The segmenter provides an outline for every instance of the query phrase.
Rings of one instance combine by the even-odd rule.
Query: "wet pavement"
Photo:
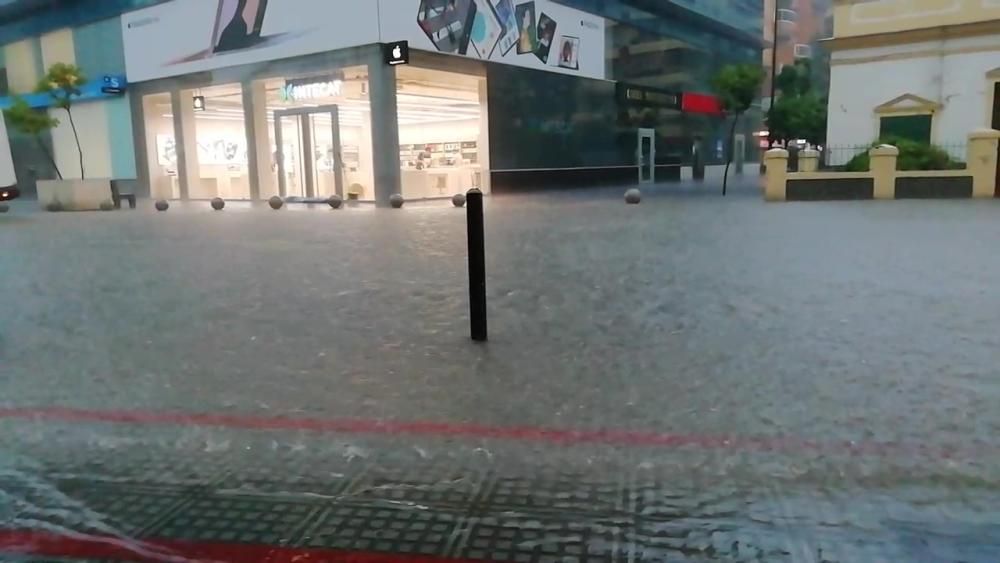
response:
[[[4,288],[0,326],[0,548],[0,560],[80,560],[219,560],[211,548],[257,547],[234,560],[338,560],[346,554],[412,554],[459,559],[513,561],[995,561],[1000,545],[1000,274],[1000,202],[936,201],[764,204],[748,185],[726,198],[686,183],[647,191],[641,206],[625,206],[619,189],[495,197],[488,201],[487,234],[491,342],[482,346],[468,342],[464,212],[442,206],[410,206],[400,211],[293,207],[277,212],[233,206],[217,214],[204,205],[176,206],[169,211],[39,214],[21,202],[0,219],[0,273]]]

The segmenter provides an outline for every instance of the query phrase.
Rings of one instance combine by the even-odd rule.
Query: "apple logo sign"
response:
[[[384,46],[383,51],[386,64],[393,66],[395,65],[408,64],[409,60],[409,50],[407,41],[399,41]]]

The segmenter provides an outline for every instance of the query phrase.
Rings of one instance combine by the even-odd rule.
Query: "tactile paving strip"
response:
[[[989,487],[917,481],[910,487],[871,488],[844,477],[810,477],[805,480],[733,478],[730,466],[714,474],[707,469],[689,473],[632,458],[618,461],[621,471],[586,472],[575,466],[501,464],[481,455],[471,464],[454,463],[453,456],[425,456],[404,448],[386,456],[368,446],[328,459],[328,450],[284,450],[257,460],[266,443],[233,443],[231,447],[187,457],[169,449],[125,446],[98,451],[36,448],[23,467],[7,458],[0,479],[0,527],[23,529],[46,523],[69,532],[129,537],[139,540],[184,540],[196,542],[451,557],[489,561],[569,562],[624,561],[910,561],[931,553],[938,560],[996,562],[990,555],[1000,552],[1000,497]],[[55,561],[51,559],[0,556],[2,561]]]
[[[194,541],[250,543],[268,545],[285,545],[314,518],[319,509],[315,504],[283,501],[264,498],[260,499],[206,495],[191,501],[172,516],[161,523],[145,531],[144,535],[151,537],[177,539]]]
[[[470,522],[469,531],[456,553],[459,557],[492,561],[536,562],[555,563],[610,561],[622,559],[626,556],[624,527],[613,523],[603,523],[599,521],[589,521],[585,518],[560,520],[550,517],[523,514],[518,516],[477,518]]]
[[[299,545],[303,547],[385,552],[390,553],[435,555],[447,553],[455,535],[455,530],[461,528],[463,517],[437,512],[407,508],[383,506],[347,505],[342,504],[327,509],[304,535]]]

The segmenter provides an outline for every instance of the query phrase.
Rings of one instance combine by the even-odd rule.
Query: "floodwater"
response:
[[[765,204],[747,188],[726,199],[691,186],[651,189],[638,207],[622,204],[620,190],[496,197],[487,202],[490,343],[469,342],[464,211],[442,206],[409,206],[402,210],[231,207],[216,213],[203,204],[98,214],[42,214],[22,204],[0,219],[0,406],[0,554],[48,561],[67,553],[39,548],[46,539],[83,536],[127,551],[74,551],[81,559],[216,560],[169,542],[401,553],[500,561],[996,561],[1000,545],[1000,265],[1000,203],[964,201]]]

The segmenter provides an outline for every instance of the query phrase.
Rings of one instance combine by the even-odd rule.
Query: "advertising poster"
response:
[[[322,0],[175,0],[121,15],[128,80],[135,82],[314,53],[379,42],[377,3],[372,1]]]
[[[543,13],[539,19],[537,34],[537,44],[535,54],[543,63],[547,62],[553,41],[554,41],[557,23],[551,18]]]
[[[605,23],[602,18],[546,0],[175,0],[121,15],[128,80],[137,82],[377,43],[408,41],[411,48],[593,78],[604,78]]]
[[[518,23],[518,41],[517,54],[533,53],[537,45],[537,30],[535,12],[535,4],[532,0],[518,5],[516,9],[516,20]]]
[[[500,55],[505,55],[516,45],[518,37],[517,30],[517,21],[515,15],[513,4],[513,0],[490,0],[503,32],[498,46]]]
[[[381,10],[380,32],[384,41],[408,39],[412,49],[430,50],[547,71],[599,79],[605,79],[605,21],[601,17],[548,0],[379,0]],[[413,21],[418,21],[423,33],[416,37],[412,35]]]
[[[564,36],[560,38],[558,49],[559,55],[556,64],[560,67],[575,70],[579,70],[579,39],[575,37]]]

